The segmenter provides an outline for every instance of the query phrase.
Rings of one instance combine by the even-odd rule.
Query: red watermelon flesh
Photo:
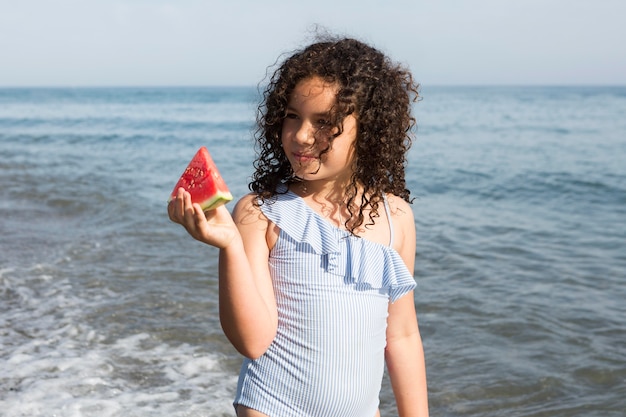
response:
[[[186,168],[176,185],[170,197],[170,200],[175,197],[180,186],[190,193],[192,202],[200,204],[203,211],[212,210],[234,199],[224,180],[221,176],[206,147],[202,146],[197,152]]]

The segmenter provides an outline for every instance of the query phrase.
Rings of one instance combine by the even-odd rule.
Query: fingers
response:
[[[174,198],[168,203],[168,215],[172,221],[184,225],[189,222],[189,219],[194,217],[195,210],[191,201],[191,195],[182,188],[179,188]]]
[[[206,223],[207,223],[207,218],[200,205],[196,203],[195,203],[191,205],[190,218],[196,228],[200,228],[202,226]]]
[[[172,198],[168,204],[168,215],[171,221],[182,224],[182,220],[184,216],[184,195],[185,191],[183,188],[179,188],[176,193],[175,197]]]
[[[191,197],[190,193],[181,188],[179,188],[175,196],[168,205],[168,213],[170,220],[183,226],[192,237],[199,240],[203,240],[203,235],[205,232],[207,219],[199,204],[192,203]]]
[[[180,191],[177,197],[181,202],[177,209],[181,219],[181,223],[185,228],[194,238],[198,239],[203,226],[206,222],[206,218],[202,210],[198,204],[192,203],[190,194],[185,191]]]

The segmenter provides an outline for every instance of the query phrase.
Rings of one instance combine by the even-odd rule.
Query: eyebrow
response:
[[[331,110],[330,110],[323,112],[319,112],[313,113],[313,116],[316,117],[329,117],[331,114]],[[299,113],[297,109],[293,107],[288,105],[285,109],[287,111],[292,111],[294,112]]]

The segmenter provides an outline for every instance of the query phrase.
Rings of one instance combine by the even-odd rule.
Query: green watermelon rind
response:
[[[214,209],[233,200],[233,195],[229,192],[222,192],[218,193],[212,198],[199,203],[203,211],[209,211]],[[174,198],[174,194],[168,198],[167,203],[171,202]]]
[[[226,193],[221,192],[217,194],[212,198],[199,204],[203,211],[208,211],[216,209],[218,207],[231,201],[234,198],[230,192]]]

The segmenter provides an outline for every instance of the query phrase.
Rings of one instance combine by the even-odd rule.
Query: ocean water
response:
[[[254,154],[252,134],[257,96],[255,88],[160,88],[40,89],[0,89],[0,378],[0,416],[235,416],[231,405],[241,359],[222,334],[217,315],[217,251],[193,240],[167,218],[166,199],[189,159],[200,146],[207,145],[236,198],[246,193]],[[415,300],[426,353],[431,416],[624,416],[626,404],[626,87],[424,87],[416,111],[419,127],[409,158],[408,183],[413,193],[417,235]],[[397,416],[387,379],[381,393],[382,416]]]

